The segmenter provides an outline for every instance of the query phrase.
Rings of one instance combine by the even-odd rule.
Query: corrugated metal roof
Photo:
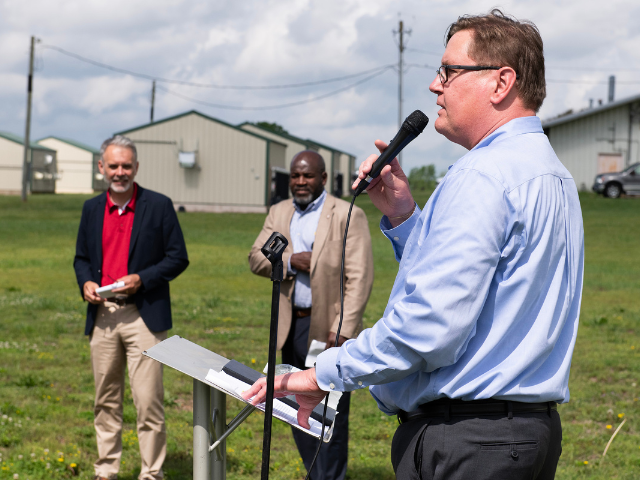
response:
[[[48,136],[40,139],[35,142],[39,142],[48,139],[55,139],[62,142],[67,143],[78,148],[88,151],[95,154],[99,154],[100,150],[77,141],[65,138],[54,136]]]
[[[19,144],[24,145],[24,138],[18,135],[8,132],[0,131],[0,137],[1,137]],[[47,147],[40,145],[35,142],[31,141],[30,144],[31,149],[48,151],[55,152],[56,151]]]
[[[174,116],[162,119],[158,121],[148,123],[132,128],[114,133],[117,135],[124,135],[131,132],[177,119],[193,114],[197,115],[211,121],[219,123],[235,130],[237,130],[249,135],[259,138],[268,142],[273,142],[285,146],[287,145],[242,129],[238,126],[233,125],[216,118],[208,116],[196,110],[191,110]]]
[[[604,111],[608,110],[638,101],[640,101],[640,94],[634,96],[625,98],[617,101],[611,102],[591,108],[587,109],[568,115],[549,119],[542,122],[543,128],[546,128],[555,126],[582,118],[600,113]]]
[[[251,122],[244,122],[238,125],[239,128],[245,125],[250,125],[278,136],[304,144],[310,144],[318,147],[322,147],[329,150],[336,152],[345,154],[350,156],[355,157],[355,155],[340,150],[333,147],[328,146],[311,139],[305,139],[289,134],[280,133],[271,131]]]

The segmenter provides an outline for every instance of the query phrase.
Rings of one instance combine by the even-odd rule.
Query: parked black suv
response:
[[[594,184],[592,188],[596,193],[600,193],[609,198],[618,198],[621,194],[634,195],[640,195],[640,162],[628,167],[624,170],[620,172],[600,174],[595,177]]]

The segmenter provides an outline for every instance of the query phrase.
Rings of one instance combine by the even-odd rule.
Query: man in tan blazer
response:
[[[284,235],[290,241],[283,255],[285,278],[281,286],[278,332],[278,349],[282,349],[282,361],[302,369],[312,340],[327,342],[327,347],[334,346],[340,315],[340,272],[343,235],[350,204],[327,194],[324,189],[327,179],[324,161],[316,151],[302,151],[292,159],[290,174],[290,188],[294,199],[280,202],[271,208],[262,229],[249,254],[249,264],[253,273],[267,277],[271,276],[271,265],[260,250],[274,230]],[[342,345],[348,339],[355,338],[362,329],[362,316],[371,291],[373,280],[373,262],[370,235],[366,216],[360,208],[354,207],[351,218],[346,248],[344,278],[344,317],[338,345]],[[343,393],[338,409],[332,441],[322,448],[312,473],[314,479],[344,479],[346,475],[348,448],[348,420],[350,393]],[[296,429],[291,429],[306,468],[309,469],[317,447],[317,440]]]

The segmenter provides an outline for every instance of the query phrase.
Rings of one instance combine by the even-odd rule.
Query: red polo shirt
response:
[[[119,208],[111,199],[108,191],[104,217],[102,239],[102,250],[103,254],[101,286],[112,284],[118,279],[124,276],[128,275],[128,261],[130,242],[134,219],[135,209],[135,203],[137,192],[137,183],[133,184],[133,195],[120,215]]]

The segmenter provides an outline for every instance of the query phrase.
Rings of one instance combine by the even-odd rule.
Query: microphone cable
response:
[[[368,187],[373,179],[378,177],[385,165],[389,163],[411,142],[419,135],[423,132],[429,121],[428,117],[420,110],[416,110],[406,118],[397,134],[391,141],[387,147],[373,164],[371,170],[366,178],[361,180],[357,187],[353,191],[353,197],[350,205],[346,222],[343,240],[340,279],[340,313],[339,322],[334,347],[338,347],[344,312],[344,273],[347,237],[352,210],[357,196]],[[305,480],[310,480],[310,475],[317,458],[323,442],[327,408],[330,392],[325,396],[325,402],[323,411],[321,433],[319,444]]]
[[[353,207],[358,194],[354,192],[353,197],[348,212],[343,239],[342,254],[340,278],[340,298],[341,304],[339,322],[334,347],[338,347],[344,312],[344,272],[346,249],[347,236]],[[326,416],[330,393],[329,391],[326,396],[323,411],[321,433],[320,440],[315,455],[306,475],[305,480],[310,480],[310,475],[318,456],[323,443]],[[334,418],[334,425],[335,423],[335,416]]]

